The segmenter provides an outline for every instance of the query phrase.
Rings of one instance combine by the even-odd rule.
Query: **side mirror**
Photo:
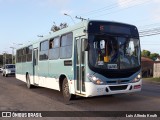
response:
[[[88,51],[89,49],[88,39],[83,38],[82,41],[82,51]]]

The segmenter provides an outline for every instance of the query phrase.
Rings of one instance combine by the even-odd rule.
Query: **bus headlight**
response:
[[[88,74],[87,77],[88,75],[89,80],[91,80],[94,84],[101,85],[105,83],[100,79],[93,75]]]
[[[134,83],[140,81],[142,77],[141,74],[142,73],[139,73],[136,78],[135,78],[131,81]]]

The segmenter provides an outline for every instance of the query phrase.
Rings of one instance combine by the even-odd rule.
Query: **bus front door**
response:
[[[38,87],[38,48],[35,48],[33,52],[33,81],[34,85],[37,85]]]
[[[83,94],[85,95],[85,73],[86,75],[85,70],[85,51],[82,51],[82,45],[83,41],[82,37],[77,37],[76,40],[76,93],[84,95]]]

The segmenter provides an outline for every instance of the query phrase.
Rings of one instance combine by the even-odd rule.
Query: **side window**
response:
[[[47,60],[48,58],[48,53],[49,45],[48,40],[41,42],[40,45],[40,50],[39,55],[40,53],[39,59],[42,60]]]
[[[59,57],[60,43],[59,37],[55,38],[54,38],[49,41],[49,58],[50,60],[54,59],[58,59]]]
[[[17,50],[17,56],[16,61],[17,63],[24,62],[25,61],[25,57],[26,57],[23,52],[24,52],[24,48],[22,49]]]
[[[17,50],[16,53],[16,62],[19,63],[20,61],[19,59],[20,53],[19,51],[21,50]]]
[[[22,49],[19,50],[18,58],[18,62],[22,62],[22,57],[23,53],[22,55]]]
[[[26,48],[23,48],[22,51],[22,62],[26,62]]]
[[[27,47],[26,51],[27,55],[27,62],[33,61],[32,60],[32,52],[33,48],[34,47],[31,46]]]
[[[72,49],[73,35],[74,34],[70,33],[65,35],[64,34],[61,38],[61,42],[60,53],[60,58],[64,59],[67,58],[71,58],[72,54]]]

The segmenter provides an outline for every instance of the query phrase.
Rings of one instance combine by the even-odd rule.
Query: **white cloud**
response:
[[[0,3],[8,2],[11,3],[17,2],[19,0],[0,0]]]
[[[153,9],[152,13],[152,17],[154,21],[159,22],[160,20],[160,14],[159,16],[160,12],[160,8],[158,7],[154,9]]]
[[[122,8],[130,7],[133,6],[144,3],[145,2],[149,0],[118,0],[117,3],[118,1],[118,6]]]
[[[152,21],[159,22],[160,20],[160,14],[159,16],[160,12],[160,6],[159,8],[160,4],[160,0],[151,0],[153,1],[147,0],[117,0],[117,3],[120,8],[125,8],[134,6],[139,5],[145,3],[149,3],[147,4],[155,7],[149,8],[147,12],[149,12],[149,14],[148,14],[152,20]]]
[[[160,22],[160,14],[159,16],[160,12],[160,6],[159,8],[160,4],[160,0],[153,0],[154,6],[151,11],[151,16],[152,20],[156,22]]]
[[[46,6],[53,6],[57,8],[63,8],[69,5],[71,1],[72,0],[34,0],[38,3],[40,3]]]
[[[49,3],[48,4],[56,6],[62,6],[67,4],[71,1],[69,0],[44,0]]]

